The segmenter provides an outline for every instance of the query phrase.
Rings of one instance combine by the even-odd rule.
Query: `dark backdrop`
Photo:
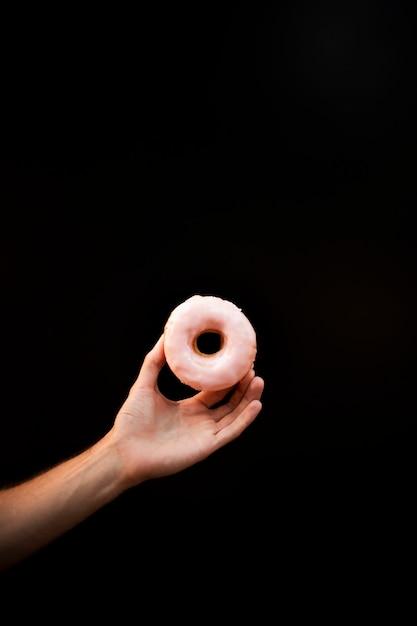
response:
[[[60,577],[76,570],[75,593],[97,577],[110,585],[133,569],[145,590],[155,576],[165,592],[177,579],[180,563],[188,585],[211,567],[217,577],[250,579],[269,562],[275,573],[269,580],[279,598],[279,579],[299,584],[300,569],[311,579],[324,558],[328,572],[348,562],[359,574],[370,562],[379,564],[407,547],[412,517],[410,499],[415,497],[416,252],[415,213],[416,121],[416,49],[413,4],[400,1],[296,2],[175,3],[151,8],[24,14],[5,18],[2,58],[1,179],[1,343],[2,371],[0,462],[2,485],[21,480],[85,448],[109,428],[147,352],[156,341],[172,308],[194,293],[219,295],[241,306],[258,333],[257,372],[265,378],[264,407],[256,422],[237,440],[202,463],[178,475],[137,487],[7,575],[13,585]],[[160,385],[174,398],[178,391],[174,380],[164,374]]]

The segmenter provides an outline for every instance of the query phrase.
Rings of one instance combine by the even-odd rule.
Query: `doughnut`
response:
[[[208,295],[193,295],[173,309],[164,325],[164,350],[167,364],[175,376],[184,384],[198,391],[217,391],[232,387],[240,381],[253,366],[257,351],[257,340],[255,331],[250,321],[234,303],[216,296]],[[204,340],[209,337],[217,339],[216,350],[201,347]]]

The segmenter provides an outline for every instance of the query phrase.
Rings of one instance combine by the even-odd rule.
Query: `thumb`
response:
[[[164,350],[164,335],[162,334],[152,349],[146,355],[134,386],[140,385],[142,387],[151,387],[156,388],[158,376],[163,366],[165,365],[166,361]]]

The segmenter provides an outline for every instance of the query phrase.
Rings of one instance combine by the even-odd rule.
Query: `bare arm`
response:
[[[174,474],[202,460],[241,434],[260,412],[263,380],[255,375],[253,370],[243,379],[225,404],[210,409],[224,398],[228,390],[220,392],[200,392],[193,397],[173,402],[161,394],[157,385],[158,375],[165,362],[162,336],[146,356],[140,372],[116,418],[113,427],[102,439],[85,451],[22,484],[0,491],[0,573],[37,551],[85,519],[128,489],[150,479]]]

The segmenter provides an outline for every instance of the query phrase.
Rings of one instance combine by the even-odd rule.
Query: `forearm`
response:
[[[117,447],[110,443],[110,438],[106,436],[91,448],[21,485],[0,491],[0,572],[9,568],[46,545],[82,521],[115,498],[126,488],[122,480],[123,474]]]

